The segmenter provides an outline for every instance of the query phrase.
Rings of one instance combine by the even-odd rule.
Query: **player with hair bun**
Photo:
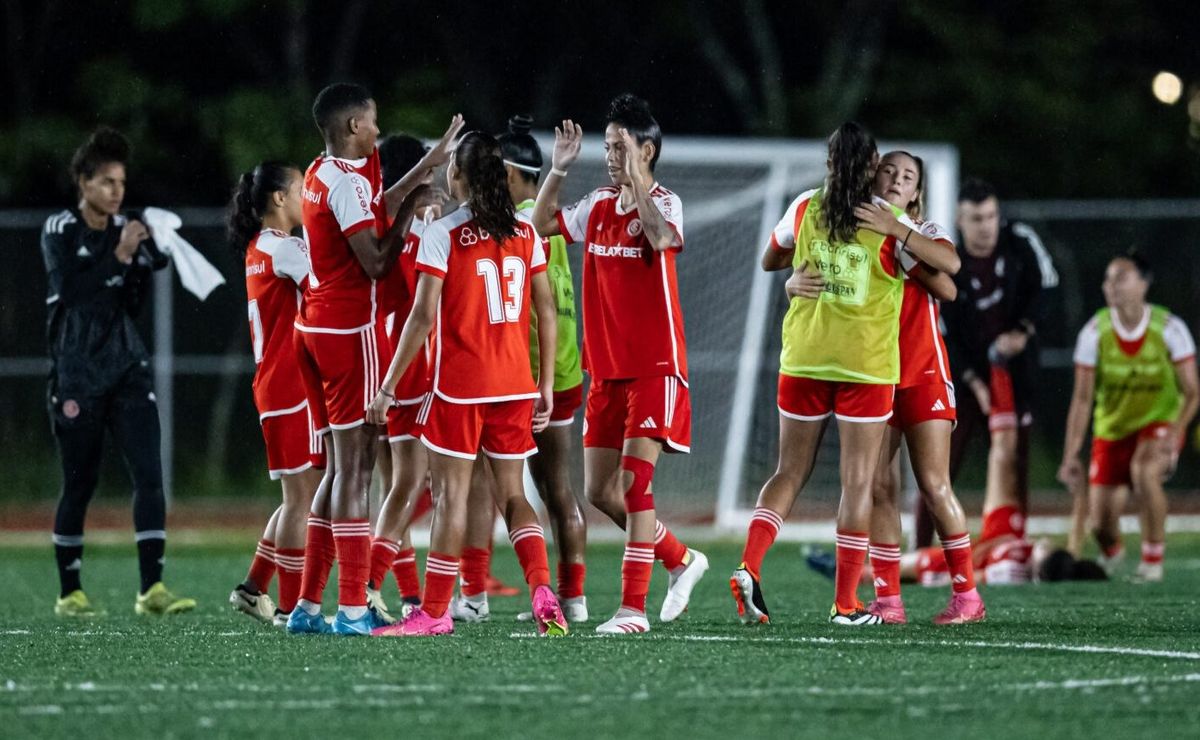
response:
[[[686,610],[692,590],[709,566],[706,556],[685,546],[656,518],[651,482],[661,452],[690,452],[691,422],[686,346],[674,264],[684,247],[682,207],[679,197],[657,183],[653,172],[662,150],[662,131],[645,101],[628,93],[614,99],[607,114],[604,141],[610,185],[598,188],[573,205],[560,209],[559,197],[567,172],[582,148],[582,128],[568,119],[556,131],[551,171],[537,196],[531,217],[542,238],[557,236],[584,243],[583,280],[584,332],[583,365],[591,377],[584,422],[585,484],[589,501],[627,532],[623,561],[621,606],[613,617],[596,628],[605,635],[649,632],[645,606],[653,563],[659,559],[670,573],[667,596],[660,612],[660,621],[672,622]]]
[[[229,600],[235,609],[257,619],[282,627],[298,600],[303,570],[306,519],[327,464],[321,437],[329,432],[323,405],[308,402],[295,349],[293,326],[309,269],[305,241],[290,234],[301,225],[301,173],[294,166],[269,160],[242,174],[235,188],[228,212],[228,241],[245,265],[250,336],[255,364],[253,391],[266,448],[269,476],[281,482],[283,501],[269,519],[245,580],[234,589]],[[276,569],[279,576],[279,601],[277,610],[267,591]]]

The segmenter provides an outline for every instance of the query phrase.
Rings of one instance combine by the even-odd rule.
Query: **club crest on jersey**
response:
[[[632,237],[636,237],[642,233],[643,229],[640,219],[635,218],[629,222],[626,228],[627,234]]]

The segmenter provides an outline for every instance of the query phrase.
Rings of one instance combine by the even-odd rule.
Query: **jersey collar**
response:
[[[1144,336],[1150,322],[1152,312],[1149,305],[1145,306],[1143,315],[1136,326],[1132,329],[1128,329],[1121,324],[1119,315],[1116,309],[1112,309],[1110,313],[1113,328],[1118,337],[1125,341],[1135,341]]]
[[[627,210],[622,205],[619,191],[616,200],[615,210],[618,215],[625,215],[637,210],[636,203]],[[648,190],[649,193],[653,193],[659,186],[656,180],[654,180]]]

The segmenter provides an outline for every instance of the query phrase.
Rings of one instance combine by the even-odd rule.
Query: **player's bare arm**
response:
[[[363,229],[347,237],[351,248],[367,275],[373,279],[383,278],[395,264],[397,255],[403,247],[411,226],[413,214],[418,210],[436,204],[439,196],[429,185],[419,185],[408,194],[401,204],[389,229],[381,239],[377,237],[372,229]]]
[[[418,187],[428,177],[432,170],[444,164],[448,161],[456,143],[458,136],[465,124],[462,114],[456,114],[452,119],[447,129],[439,140],[413,168],[384,193],[388,213],[390,217],[395,217],[406,197]]]
[[[649,171],[649,163],[653,155],[653,145],[649,143],[639,146],[627,129],[621,129],[620,134],[624,155],[625,167],[630,183],[630,187],[647,242],[656,251],[664,251],[674,248],[682,247],[682,240],[659,210],[650,193],[650,188],[653,184],[653,178]]]
[[[952,275],[956,274],[962,265],[956,251],[945,242],[933,240],[900,221],[890,209],[876,203],[862,203],[854,211],[862,227],[882,235],[894,237],[900,246],[922,262],[937,270]]]
[[[958,291],[953,279],[946,273],[928,266],[924,263],[920,263],[910,274],[911,278],[916,280],[935,298],[941,301],[952,301],[956,299]]]
[[[1179,450],[1186,437],[1187,430],[1200,408],[1200,385],[1195,358],[1191,357],[1175,364],[1175,372],[1177,381],[1183,400],[1178,418],[1172,426],[1171,431],[1164,443],[1169,444],[1170,464],[1168,468],[1169,473],[1173,474],[1178,461]]]
[[[552,168],[545,180],[537,196],[531,216],[537,234],[544,238],[561,234],[557,216],[559,209],[559,198],[563,181],[569,169],[577,159],[581,150],[583,133],[581,127],[569,119],[565,119],[560,127],[555,126],[555,143],[552,153]]]
[[[435,320],[444,280],[423,272],[418,281],[412,310],[405,322],[395,354],[392,358],[382,384],[368,410],[367,418],[369,424],[386,424],[387,410],[395,402],[395,390],[400,380],[428,338]]]
[[[773,242],[766,246],[761,259],[761,266],[764,271],[777,271],[785,269],[792,266],[794,255],[794,248],[788,248],[786,249],[775,246]]]
[[[1095,381],[1095,368],[1077,365],[1075,369],[1074,385],[1071,402],[1067,417],[1067,423],[1062,460],[1057,475],[1058,480],[1068,486],[1077,485],[1083,478],[1084,470],[1080,454],[1087,431],[1092,410]]]
[[[542,271],[532,276],[532,300],[537,319],[539,357],[553,358],[557,355],[557,310],[553,293],[546,272]],[[542,362],[539,367],[539,397],[535,402],[533,425],[533,433],[540,433],[548,426],[553,407],[554,367],[553,362]]]

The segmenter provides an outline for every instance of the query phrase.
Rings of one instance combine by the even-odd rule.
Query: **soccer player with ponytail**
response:
[[[775,228],[761,260],[766,271],[813,265],[825,281],[817,300],[794,297],[784,321],[778,396],[780,443],[778,469],[763,487],[749,529],[742,562],[729,580],[739,615],[745,622],[770,622],[760,583],[762,561],[810,473],[828,417],[836,416],[840,441],[841,500],[837,520],[837,566],[835,599],[829,621],[842,625],[875,625],[882,621],[859,602],[856,591],[867,555],[872,503],[872,481],[900,373],[899,322],[903,285],[899,256],[899,240],[860,227],[859,207],[873,202],[872,191],[878,155],[873,137],[860,125],[848,121],[829,137],[828,175],[824,187],[799,195]],[[914,231],[919,227],[902,213],[899,220]]]
[[[396,624],[373,631],[380,636],[440,635],[454,632],[449,608],[463,545],[473,467],[480,450],[488,457],[495,477],[496,504],[500,506],[530,591],[533,615],[540,634],[565,635],[568,626],[549,583],[549,570],[544,537],[535,513],[523,495],[524,460],[536,452],[532,432],[544,430],[553,406],[553,373],[543,373],[535,383],[529,364],[530,304],[538,314],[539,346],[552,356],[556,341],[555,304],[547,277],[545,255],[529,220],[514,210],[498,142],[488,134],[473,131],[462,137],[446,171],[450,192],[463,206],[424,229],[417,256],[418,280],[415,299],[383,382],[367,413],[371,423],[381,423],[395,400],[396,387],[436,326],[432,395],[423,410],[421,441],[429,449],[435,512],[422,605]]]
[[[541,237],[559,236],[586,244],[583,265],[584,343],[583,364],[591,377],[584,423],[585,484],[589,501],[626,531],[621,606],[613,617],[596,628],[602,634],[644,633],[651,629],[644,610],[654,560],[661,560],[670,573],[667,596],[660,612],[660,621],[672,622],[686,609],[692,590],[709,566],[705,555],[683,545],[656,517],[652,489],[653,474],[661,452],[689,452],[691,441],[691,421],[685,337],[674,262],[684,247],[681,200],[656,182],[653,171],[662,149],[662,131],[645,101],[626,93],[611,101],[604,137],[607,170],[612,184],[595,190],[575,204],[560,209],[559,200],[563,183],[582,146],[582,129],[569,119],[557,130],[551,170],[535,201],[532,218]]]
[[[301,172],[285,163],[268,161],[241,175],[228,210],[228,240],[245,264],[250,335],[255,363],[253,390],[266,447],[269,476],[282,484],[283,502],[270,517],[245,581],[234,589],[229,598],[234,608],[252,617],[284,626],[299,597],[304,560],[307,516],[326,467],[322,436],[329,431],[323,405],[308,403],[293,342],[295,317],[309,269],[305,241],[291,235],[301,224]],[[276,569],[279,576],[279,609],[275,609],[267,590]]]

